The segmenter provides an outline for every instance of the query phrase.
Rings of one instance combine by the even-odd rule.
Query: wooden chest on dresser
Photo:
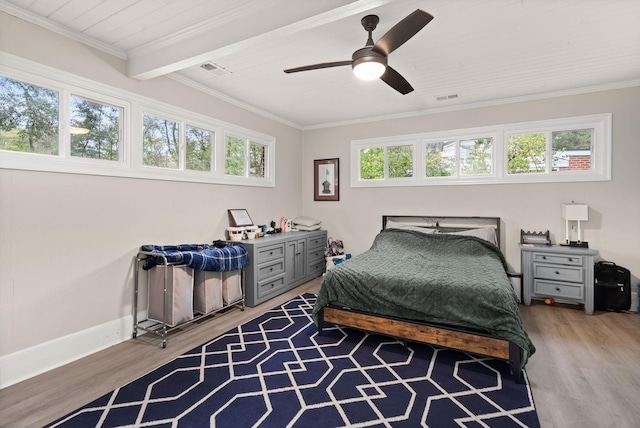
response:
[[[250,258],[250,265],[245,269],[243,278],[245,282],[245,305],[253,307],[323,274],[325,269],[324,251],[327,241],[327,232],[323,230],[309,232],[288,232],[276,234],[254,239],[241,241],[247,248]]]
[[[563,303],[584,304],[585,312],[589,315],[593,314],[594,307],[594,257],[598,254],[598,250],[563,246],[526,246],[520,245],[522,261],[523,285],[523,303],[529,307],[532,299],[539,299],[552,298],[556,301]]]

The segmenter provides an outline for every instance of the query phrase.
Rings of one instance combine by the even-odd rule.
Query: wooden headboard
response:
[[[382,229],[385,229],[388,221],[405,225],[429,229],[435,229],[441,232],[456,232],[474,229],[489,228],[494,229],[499,247],[501,242],[500,229],[500,217],[467,217],[445,216],[419,216],[383,215],[382,220]]]

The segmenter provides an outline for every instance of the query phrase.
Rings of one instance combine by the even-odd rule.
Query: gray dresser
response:
[[[552,298],[556,301],[563,303],[584,304],[585,312],[590,316],[594,311],[594,257],[598,254],[598,250],[563,246],[535,246],[531,247],[520,245],[522,261],[523,285],[523,303],[529,307],[532,299],[539,299]]]
[[[309,232],[288,232],[276,234],[254,239],[241,241],[249,251],[250,265],[245,268],[243,277],[245,286],[245,305],[252,307],[264,302],[323,274],[325,269],[324,251],[327,243],[327,232],[323,230]]]

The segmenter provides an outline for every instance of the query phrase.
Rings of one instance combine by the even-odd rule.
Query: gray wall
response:
[[[520,271],[520,256],[517,244],[520,238],[520,229],[535,231],[550,230],[554,243],[564,239],[564,222],[560,216],[561,204],[572,201],[589,204],[590,220],[584,224],[584,236],[592,248],[599,249],[600,257],[628,268],[635,277],[634,288],[640,273],[640,173],[640,87],[622,89],[443,113],[306,131],[304,137],[303,212],[321,218],[331,237],[343,240],[348,252],[357,253],[366,250],[381,227],[381,215],[386,214],[477,216],[496,216],[502,218],[503,234],[502,242],[508,263],[514,271]],[[351,140],[447,130],[603,113],[613,113],[612,148],[612,180],[605,182],[439,186],[421,187],[356,188],[349,187],[350,168],[349,159]],[[340,202],[313,202],[313,159],[340,158]]]

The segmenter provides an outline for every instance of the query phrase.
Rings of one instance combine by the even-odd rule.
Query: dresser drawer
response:
[[[582,266],[583,261],[582,256],[578,255],[571,255],[548,253],[534,253],[533,258],[533,263],[540,262],[550,264],[558,264],[569,265]]]
[[[583,292],[584,288],[582,284],[560,283],[562,282],[549,281],[534,279],[534,293],[541,296],[548,297],[552,297],[578,299],[583,299]]]
[[[259,299],[265,296],[278,291],[285,287],[285,278],[283,274],[281,276],[257,283],[257,294]]]
[[[311,276],[315,277],[319,276],[324,272],[325,266],[325,261],[326,260],[322,259],[308,265],[308,275]]]
[[[313,263],[320,261],[320,262],[324,262],[324,247],[320,247],[322,248],[318,248],[310,250],[309,249],[308,256],[308,260],[310,264]]]
[[[311,249],[322,248],[324,252],[324,248],[326,245],[326,241],[325,234],[314,236],[308,238],[308,248]]]
[[[275,275],[280,274],[285,272],[285,264],[284,259],[280,259],[275,261],[262,264],[258,266],[257,271],[257,277],[258,281],[267,278],[271,277]]]
[[[280,243],[269,246],[261,247],[257,249],[256,253],[256,263],[259,265],[266,262],[273,260],[279,259],[284,257],[285,248],[284,243]]]
[[[538,264],[534,263],[533,268],[533,274],[534,278],[548,279],[571,282],[583,282],[583,271],[582,267],[578,267],[555,265]]]

